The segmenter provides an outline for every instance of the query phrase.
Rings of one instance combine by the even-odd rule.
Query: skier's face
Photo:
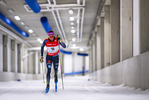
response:
[[[49,38],[52,42],[54,38],[54,35],[50,35]]]

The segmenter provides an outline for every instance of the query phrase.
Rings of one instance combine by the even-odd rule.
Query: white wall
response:
[[[83,63],[83,56],[78,56],[77,53],[75,53],[74,58],[74,72],[82,71]]]
[[[67,73],[78,72],[82,71],[83,63],[83,56],[76,55],[78,54],[76,53],[72,54],[74,55],[70,55],[64,54],[64,72]],[[89,57],[87,57],[89,56],[85,57],[85,69],[88,70],[89,70]],[[73,68],[74,66],[74,70]]]
[[[140,35],[140,25],[139,27],[140,23],[140,15],[139,17],[140,13],[140,0],[133,0],[133,56],[139,55],[140,53],[140,43],[139,45],[140,41],[140,37],[139,39]]]
[[[72,55],[70,55],[64,54],[64,73],[71,73],[72,71]]]
[[[3,70],[3,37],[1,33],[0,35],[0,72],[4,71]]]
[[[85,59],[85,70],[89,70],[89,56],[86,56]]]

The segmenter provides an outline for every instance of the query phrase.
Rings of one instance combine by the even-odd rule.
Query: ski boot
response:
[[[55,92],[57,92],[57,83],[59,82],[55,81]]]

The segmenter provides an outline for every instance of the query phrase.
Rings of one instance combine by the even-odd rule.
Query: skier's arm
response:
[[[61,42],[58,43],[64,48],[66,48],[66,47],[65,43],[61,41]]]
[[[57,35],[57,43],[58,41],[60,45],[64,48],[66,48],[66,46],[64,42],[62,42],[60,36]]]
[[[41,48],[41,57],[43,57],[44,48],[45,44],[45,40],[44,40],[42,45]]]

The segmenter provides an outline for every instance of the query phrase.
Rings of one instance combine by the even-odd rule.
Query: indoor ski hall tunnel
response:
[[[68,100],[148,100],[149,96],[149,18],[149,0],[0,0],[0,100]]]

